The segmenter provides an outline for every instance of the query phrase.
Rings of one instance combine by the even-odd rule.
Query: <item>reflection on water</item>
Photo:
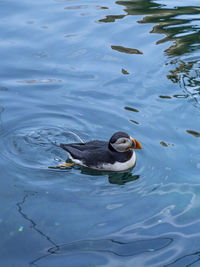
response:
[[[45,267],[66,265],[66,256],[70,266],[95,266],[186,266],[199,260],[199,170],[200,166],[199,153],[200,128],[197,123],[199,118],[200,88],[199,56],[200,40],[199,34],[200,8],[196,1],[172,1],[160,1],[140,0],[96,2],[87,1],[83,3],[79,0],[1,1],[1,15],[0,28],[3,41],[0,45],[1,60],[0,109],[0,167],[1,171],[0,198],[1,207],[0,222],[1,249],[0,254],[0,265],[4,267],[13,266],[13,262],[20,266],[31,265]],[[66,153],[59,147],[58,143],[77,142],[74,131],[86,141],[92,138],[105,140],[116,130],[124,130],[132,134],[144,143],[144,149],[137,155],[137,164],[134,169],[121,173],[100,172],[78,166],[64,170],[56,167],[66,159]]]
[[[139,179],[140,176],[134,174],[133,176],[132,170],[125,172],[109,172],[99,171],[80,166],[76,166],[76,169],[81,171],[81,173],[86,175],[93,176],[107,176],[110,184],[115,184],[122,185],[128,182],[134,181],[138,179]],[[63,168],[59,166],[50,166],[47,168],[56,170],[68,170],[73,168],[71,167]],[[70,160],[69,162],[71,162]]]
[[[129,48],[121,46],[116,46],[112,45],[111,47],[112,49],[117,51],[120,52],[130,54],[143,54],[142,52],[137,49]]]
[[[116,4],[120,5],[125,7],[124,11],[129,15],[137,16],[142,14],[143,18],[137,22],[139,23],[150,23],[154,25],[151,33],[164,34],[166,37],[156,42],[159,44],[166,42],[173,41],[173,45],[170,46],[165,52],[170,56],[176,56],[191,52],[200,48],[200,37],[199,32],[200,28],[198,24],[199,24],[200,19],[198,15],[200,14],[200,6],[179,6],[172,8],[168,8],[163,4],[155,3],[155,1],[149,0],[134,0],[132,1],[116,1]],[[118,19],[122,19],[127,15],[107,15],[105,19],[98,20],[101,22],[113,22]]]
[[[65,254],[78,253],[82,251],[99,252],[103,252],[112,253],[118,256],[124,257],[129,256],[137,255],[141,253],[148,252],[154,252],[159,250],[168,246],[173,242],[173,238],[157,238],[159,239],[139,240],[126,242],[118,241],[113,239],[91,240],[84,240],[76,242],[74,242],[70,244],[63,244],[59,246],[54,247],[48,250],[50,253],[61,254]]]
[[[82,252],[99,253],[111,253],[119,257],[127,257],[142,254],[140,253],[150,252],[148,253],[156,252],[170,246],[173,241],[173,238],[163,237],[155,238],[151,238],[144,240],[130,240],[126,242],[117,240],[116,238],[112,238],[95,240],[82,240],[71,243],[63,244],[59,245],[47,234],[42,230],[40,228],[34,220],[29,216],[26,213],[23,209],[23,206],[28,198],[35,196],[38,192],[26,192],[23,198],[20,202],[16,203],[18,210],[19,214],[24,218],[24,220],[29,222],[32,229],[43,238],[47,240],[53,247],[47,249],[45,253],[37,258],[28,263],[31,266],[39,266],[40,261],[52,255],[61,255],[78,254]]]
[[[136,180],[141,176],[137,175],[136,175],[132,173],[132,169],[128,171],[124,172],[107,172],[99,171],[87,168],[88,167],[79,167],[81,171],[82,174],[90,175],[95,176],[107,175],[109,183],[114,184],[122,185],[128,182],[130,182]]]
[[[187,266],[185,267],[191,266],[197,263],[198,265],[195,266],[198,266],[200,261],[200,251],[197,251],[197,252],[185,255],[166,265],[164,267],[170,266],[172,267]]]
[[[30,218],[23,210],[23,206],[28,198],[37,194],[37,192],[26,192],[21,202],[16,203],[18,210],[18,211],[20,214],[24,219],[24,220],[29,222],[31,226],[32,229],[43,238],[45,239],[51,244],[55,246],[55,248],[59,249],[59,247],[47,234],[42,231],[34,220],[35,219]],[[46,254],[39,257],[40,258],[35,259],[28,264],[31,266],[39,266],[35,263],[42,259],[50,255],[48,254]]]
[[[142,15],[142,19],[137,21],[140,24],[152,24],[154,25],[150,33],[163,34],[166,36],[155,43],[158,45],[164,43],[169,42],[169,46],[165,51],[168,56],[177,58],[170,61],[169,62],[172,68],[173,68],[167,76],[173,83],[180,83],[184,88],[185,94],[194,97],[199,102],[200,89],[199,56],[197,60],[185,60],[180,58],[180,56],[200,50],[200,6],[179,6],[168,9],[167,5],[156,3],[151,0],[134,0],[132,1],[116,1],[116,4],[126,7],[125,8],[126,15],[107,15],[105,19],[100,19],[99,22],[103,23],[110,22],[114,22],[119,19],[123,19],[127,16],[137,16]],[[111,48],[123,53],[127,53],[144,54],[137,49],[118,46],[111,46]]]
[[[200,72],[199,68],[200,66],[200,62],[198,58],[198,60],[188,61],[188,62],[181,60],[175,59],[170,62],[170,63],[174,69],[170,70],[170,74],[166,76],[169,79],[174,83],[178,83],[179,84],[181,88],[183,88],[185,95],[185,97],[192,97],[199,106],[200,102]]]

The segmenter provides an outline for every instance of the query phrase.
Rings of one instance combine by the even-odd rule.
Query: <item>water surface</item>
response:
[[[200,7],[198,1],[159,1],[143,0],[121,1],[96,1],[62,0],[26,1],[0,0],[0,32],[1,36],[0,51],[1,60],[0,65],[0,167],[1,171],[0,198],[0,225],[1,245],[0,258],[1,266],[42,266],[191,266],[199,266],[200,244],[199,239],[200,215],[200,185],[199,181],[200,159],[200,129],[199,125],[200,113],[200,34]],[[142,143],[143,150],[137,152],[137,165],[132,171],[122,174],[99,173],[78,167],[62,170],[55,168],[66,159],[67,154],[58,147],[59,143],[77,141],[77,135],[86,141],[93,139],[107,140],[117,130],[125,131]]]

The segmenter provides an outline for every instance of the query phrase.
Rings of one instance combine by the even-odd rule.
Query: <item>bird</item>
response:
[[[127,133],[119,131],[113,134],[109,141],[95,140],[83,143],[78,143],[60,144],[60,147],[67,151],[69,158],[72,162],[71,163],[67,162],[59,165],[62,167],[68,167],[72,166],[76,164],[93,169],[97,170],[117,172],[126,170],[131,168],[135,165],[136,159],[136,155],[134,149],[141,149],[142,147],[139,141],[129,136]]]

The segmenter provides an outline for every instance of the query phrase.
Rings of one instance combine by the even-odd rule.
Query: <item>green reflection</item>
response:
[[[130,54],[143,54],[142,52],[137,49],[129,48],[121,46],[116,46],[112,45],[111,47],[112,49],[117,51],[120,52]]]
[[[127,1],[115,1],[116,4],[124,7],[123,14],[114,15],[107,15],[106,18],[99,20],[99,22],[116,22],[116,20],[122,19],[127,16],[141,16],[141,19],[137,22],[140,24],[152,24],[154,25],[149,33],[154,33],[162,35],[162,38],[156,42],[157,45],[168,42],[170,46],[164,51],[169,58],[171,58],[170,64],[172,69],[167,77],[169,79],[174,83],[179,83],[184,90],[185,93],[183,97],[191,96],[195,98],[200,95],[200,80],[199,63],[199,58],[190,60],[182,59],[181,57],[186,54],[190,55],[199,49],[200,49],[200,6],[191,6],[190,3],[186,6],[175,6],[170,8],[163,4],[157,3],[151,0],[131,0]],[[112,46],[112,49],[125,53],[135,53],[133,48],[127,48],[119,46]],[[178,98],[178,95],[174,96]]]
[[[141,176],[137,175],[133,175],[131,171],[133,170],[131,169],[124,172],[108,172],[95,170],[85,167],[79,166],[80,169],[82,174],[90,175],[94,176],[98,176],[107,175],[109,183],[114,184],[122,185],[128,182],[130,182],[136,180]]]
[[[122,14],[116,15],[107,15],[106,18],[99,20],[99,22],[114,22],[119,19],[122,19],[126,16],[132,15],[136,16],[140,15],[144,17],[137,23],[150,23],[156,25],[152,27],[151,33],[165,34],[165,37],[161,39],[156,43],[158,44],[170,41],[173,41],[173,45],[164,51],[170,56],[178,56],[195,50],[200,48],[200,36],[199,32],[200,28],[196,22],[200,20],[198,16],[194,16],[200,14],[200,6],[186,6],[170,8],[166,8],[166,6],[158,3],[156,3],[151,0],[133,0],[131,1],[116,1],[116,4],[120,5],[125,7],[124,11],[126,12],[126,15]]]
[[[81,171],[82,174],[93,176],[104,176],[104,175],[108,176],[108,179],[109,183],[113,184],[124,185],[125,183],[133,181],[139,179],[140,175],[133,175],[132,172],[132,168],[123,172],[117,172],[101,171],[92,169],[87,167],[75,165],[75,167],[76,169]],[[61,168],[63,167],[57,166],[49,166],[48,169],[60,170],[64,171],[72,169],[74,167]],[[69,162],[69,160],[65,161],[68,162]]]
[[[124,18],[126,15],[107,15],[104,19],[100,19],[99,22],[109,23],[110,22],[115,22],[116,20]]]
[[[170,63],[174,69],[170,70],[170,74],[167,75],[167,78],[171,80],[174,83],[179,83],[180,86],[184,89],[185,93],[184,95],[174,95],[174,97],[179,98],[185,98],[189,96],[191,96],[198,102],[197,98],[200,94],[200,75],[199,64],[198,60],[195,60],[186,62],[182,60],[175,59],[170,62]]]

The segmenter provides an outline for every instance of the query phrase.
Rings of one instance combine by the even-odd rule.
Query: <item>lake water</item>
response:
[[[29,1],[0,0],[0,59],[0,237],[0,267],[38,266],[42,267],[67,266],[117,266],[200,266],[200,64],[200,8],[199,1],[140,0],[124,1],[57,0]],[[66,152],[59,148],[59,143],[77,141],[79,136],[86,141],[93,139],[108,140],[113,133],[118,130],[127,132],[142,143],[143,150],[136,151],[137,157],[136,167],[128,173],[98,173],[76,167],[62,170],[56,167],[67,158]]]

